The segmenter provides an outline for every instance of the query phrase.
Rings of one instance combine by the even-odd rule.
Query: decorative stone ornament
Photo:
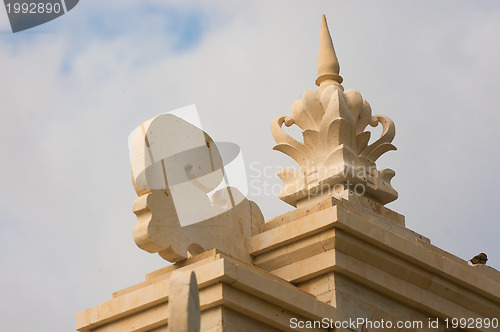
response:
[[[134,201],[133,210],[137,217],[137,223],[134,229],[134,240],[140,248],[151,253],[157,253],[166,260],[174,262],[186,259],[189,252],[192,256],[216,247],[243,261],[250,263],[252,259],[246,247],[246,240],[257,232],[264,219],[256,203],[250,201],[236,188],[227,186],[215,191],[224,179],[224,169],[221,156],[216,145],[207,133],[188,122],[171,114],[162,114],[143,123],[132,134],[130,140],[132,179],[138,198]]]
[[[279,116],[274,119],[271,126],[272,134],[277,144],[274,149],[283,152],[295,160],[300,165],[300,170],[284,169],[278,172],[278,176],[283,180],[284,186],[279,195],[280,199],[294,206],[302,206],[315,198],[331,195],[348,199],[354,195],[364,196],[381,204],[385,204],[398,198],[398,194],[389,182],[396,173],[391,169],[377,170],[375,162],[385,152],[397,149],[391,143],[395,136],[395,126],[392,120],[383,115],[372,115],[371,107],[362,97],[359,91],[351,89],[345,91],[341,84],[343,80],[339,74],[340,68],[327,25],[325,16],[322,15],[318,65],[317,90],[310,89],[305,92],[302,98],[293,104],[289,116]],[[283,124],[288,127],[296,125],[302,129],[303,142],[299,142],[286,133],[282,128]],[[368,145],[371,133],[365,130],[368,125],[375,127],[380,124],[383,128],[381,138]]]

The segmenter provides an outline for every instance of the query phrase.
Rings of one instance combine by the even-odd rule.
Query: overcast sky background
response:
[[[292,166],[294,160],[271,149],[274,145],[269,127],[274,116],[288,114],[291,104],[315,84],[320,15],[326,13],[344,79],[344,88],[357,88],[372,107],[374,114],[385,114],[395,121],[397,132],[394,143],[399,150],[385,154],[378,162],[379,168],[393,168],[397,173],[392,182],[401,197],[387,206],[406,216],[407,227],[431,239],[432,243],[464,259],[486,251],[491,266],[500,269],[499,176],[499,146],[498,141],[500,69],[500,3],[493,1],[318,1],[310,2],[272,1],[180,1],[82,0],[71,12],[47,24],[17,34],[11,32],[4,6],[0,10],[0,149],[1,153],[0,206],[0,292],[0,320],[4,331],[74,331],[74,313],[110,299],[113,292],[143,281],[145,274],[167,265],[158,255],[149,254],[136,247],[131,234],[136,221],[131,205],[136,196],[131,184],[127,137],[140,123],[156,115],[190,104],[196,104],[203,127],[217,141],[231,141],[241,146],[247,166],[257,162],[272,168]],[[258,203],[267,219],[292,209],[273,195],[253,195],[249,197]],[[266,179],[270,185],[281,183],[279,179]]]

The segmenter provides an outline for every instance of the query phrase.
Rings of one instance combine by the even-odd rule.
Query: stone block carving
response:
[[[351,89],[345,91],[341,84],[343,79],[339,74],[340,69],[324,15],[322,19],[318,68],[317,90],[310,89],[305,92],[302,98],[293,104],[289,116],[279,116],[274,119],[271,126],[272,134],[277,144],[274,149],[283,152],[295,160],[300,165],[300,170],[284,169],[277,174],[284,181],[284,187],[279,195],[282,200],[294,206],[300,201],[309,199],[314,196],[334,194],[344,190],[361,192],[360,194],[380,203],[385,204],[397,198],[397,193],[392,187],[390,182],[395,173],[392,169],[377,170],[375,162],[385,152],[397,149],[391,143],[395,136],[395,126],[392,120],[383,115],[373,115],[369,103],[363,99],[359,91]],[[295,124],[302,130],[303,142],[299,142],[283,130],[283,123],[287,128]],[[371,133],[365,129],[369,125],[373,127],[381,125],[383,129],[381,137],[371,144],[369,142]],[[354,188],[359,185],[361,189]]]
[[[133,210],[139,220],[134,229],[134,240],[139,247],[151,253],[158,253],[165,259],[173,262],[188,258],[188,250],[192,255],[214,248],[222,250],[244,261],[250,262],[251,258],[246,247],[246,239],[257,231],[263,220],[260,210],[256,204],[248,200],[238,189],[229,186],[216,190],[224,177],[224,169],[221,157],[216,145],[207,133],[193,125],[171,114],[163,114],[145,122],[135,130],[131,137],[130,144],[133,185],[139,197],[133,204]]]

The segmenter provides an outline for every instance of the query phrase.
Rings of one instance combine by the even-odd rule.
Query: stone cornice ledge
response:
[[[162,320],[156,323],[166,324],[168,320],[167,313],[169,286],[169,279],[172,272],[177,269],[194,271],[197,276],[197,280],[200,291],[200,306],[202,311],[221,305],[243,313],[249,314],[260,321],[277,323],[282,330],[294,330],[289,327],[289,317],[296,317],[308,320],[319,320],[325,317],[335,319],[335,308],[318,300],[313,296],[291,285],[284,280],[263,270],[239,261],[215,249],[191,258],[181,263],[172,265],[148,275],[146,281],[115,293],[113,299],[96,306],[77,313],[76,318],[76,330],[81,331],[88,331],[149,311],[158,311],[162,316]],[[277,305],[280,309],[280,317],[268,308],[275,308]]]
[[[467,262],[441,249],[430,244],[428,239],[402,226],[383,217],[377,218],[371,213],[358,209],[341,201],[333,199],[330,207],[317,210],[310,214],[304,213],[302,217],[295,220],[287,220],[286,216],[281,217],[286,223],[276,223],[274,227],[250,238],[248,242],[248,246],[258,266],[260,257],[268,255],[286,255],[287,250],[283,248],[310,238],[318,234],[323,234],[330,229],[344,232],[369,244],[379,248],[416,266],[457,284],[494,302],[500,303],[500,272],[490,267],[484,266],[469,266]],[[317,270],[308,277],[322,273],[327,269],[334,269],[335,261],[330,260],[311,268]],[[308,278],[306,275],[294,277],[278,274],[285,279],[294,282],[302,281]],[[339,245],[333,241],[332,249]],[[288,269],[284,266],[275,271]],[[304,273],[311,269],[304,267]],[[329,248],[322,250],[326,253]],[[302,265],[307,264],[303,260]]]

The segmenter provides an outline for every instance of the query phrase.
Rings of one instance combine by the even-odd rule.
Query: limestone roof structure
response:
[[[285,184],[278,197],[295,209],[269,220],[264,219],[257,204],[249,200],[236,188],[229,186],[218,187],[224,178],[224,167],[217,145],[206,132],[175,116],[162,114],[141,124],[132,136],[132,181],[138,197],[132,205],[138,220],[134,232],[134,240],[140,248],[175,263],[146,275],[145,281],[114,293],[110,300],[76,314],[76,329],[81,332],[132,331],[176,332],[193,331],[430,331],[500,331],[500,272],[484,264],[469,263],[431,244],[430,240],[406,227],[404,216],[384,206],[399,196],[390,183],[396,172],[389,169],[377,170],[376,160],[386,152],[394,150],[395,124],[385,115],[372,115],[372,109],[357,90],[343,88],[339,64],[324,15],[321,20],[317,89],[309,89],[291,108],[290,115],[277,117],[272,121],[271,130],[276,143],[275,149],[291,157],[299,166],[299,170],[285,169],[277,173]],[[285,130],[294,124],[302,130],[303,142],[293,139]],[[382,126],[382,135],[371,144],[369,126]]]

